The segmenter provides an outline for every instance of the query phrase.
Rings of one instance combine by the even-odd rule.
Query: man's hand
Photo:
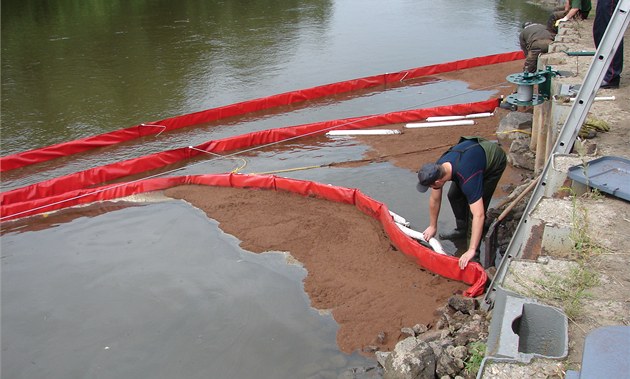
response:
[[[428,226],[423,233],[423,237],[425,238],[425,241],[428,241],[436,235],[437,230],[438,229],[432,226]]]
[[[460,258],[459,261],[459,268],[463,270],[467,265],[472,258],[474,258],[475,254],[476,254],[476,250],[472,249],[468,249]]]

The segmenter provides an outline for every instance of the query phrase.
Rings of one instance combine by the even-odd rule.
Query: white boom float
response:
[[[478,113],[465,115],[449,116],[437,116],[427,117],[426,120],[427,122],[446,121],[457,120],[468,119],[479,118],[490,117],[494,116],[494,113],[486,112],[482,113]]]
[[[471,125],[475,124],[475,120],[456,120],[452,121],[439,121],[435,122],[415,123],[409,123],[404,126],[407,128],[414,128],[435,127],[448,126],[467,125]]]
[[[388,135],[401,134],[401,130],[379,129],[371,129],[367,130],[331,130],[326,133],[327,136],[342,136],[363,135]]]

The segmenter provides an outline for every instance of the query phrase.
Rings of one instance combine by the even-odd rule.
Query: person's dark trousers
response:
[[[524,67],[524,71],[532,73],[537,72],[538,58],[542,53],[547,53],[549,45],[554,41],[551,40],[539,40],[533,42],[526,56]]]
[[[593,25],[593,34],[595,46],[599,48],[601,41],[615,10],[619,0],[600,0],[597,2],[595,18]],[[619,85],[620,77],[623,67],[623,38],[620,43],[609,67],[604,77],[603,81],[608,84]]]
[[[554,35],[558,33],[558,29],[555,25],[556,21],[562,18],[566,15],[567,11],[566,13],[562,7],[562,10],[557,10],[551,13],[547,21],[547,30],[553,33]]]
[[[456,220],[456,224],[459,230],[460,225],[467,229],[467,242],[470,241],[472,230],[472,216],[468,202],[465,196],[459,187],[456,182],[452,182],[448,194],[449,202]],[[495,190],[502,175],[506,167],[507,162],[505,158],[495,168],[485,173],[484,172],[483,193],[484,211],[487,213],[488,208]]]
[[[447,195],[452,210],[455,217],[457,230],[465,230],[468,228],[469,220],[469,216],[470,212],[468,202],[464,194],[461,190],[459,186],[456,182],[451,182],[450,188]]]

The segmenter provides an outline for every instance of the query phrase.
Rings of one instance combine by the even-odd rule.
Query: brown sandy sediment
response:
[[[219,222],[221,229],[243,241],[240,245],[246,250],[258,253],[268,251],[287,251],[304,266],[308,273],[304,281],[304,287],[315,309],[331,311],[340,328],[337,334],[339,349],[347,353],[373,346],[384,351],[391,350],[401,336],[400,328],[417,324],[431,325],[435,320],[434,311],[445,303],[450,296],[467,288],[465,284],[450,280],[428,272],[393,247],[379,222],[350,205],[279,191],[241,189],[190,185],[175,187],[166,191],[167,196],[188,201]]]

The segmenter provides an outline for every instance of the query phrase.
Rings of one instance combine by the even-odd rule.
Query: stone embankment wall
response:
[[[580,370],[584,340],[587,334],[598,327],[610,325],[630,325],[630,271],[626,246],[630,246],[630,237],[627,232],[630,220],[630,204],[613,196],[595,197],[569,197],[558,188],[572,185],[566,176],[568,168],[605,155],[630,157],[630,108],[630,76],[627,72],[622,75],[620,88],[615,90],[599,90],[597,96],[609,97],[614,96],[616,100],[594,102],[587,117],[604,120],[611,130],[598,133],[591,139],[577,142],[584,149],[554,158],[551,188],[536,207],[532,222],[555,230],[557,236],[564,232],[563,243],[544,245],[553,239],[543,240],[544,232],[532,230],[528,237],[527,259],[513,259],[502,284],[509,290],[538,302],[561,308],[562,305],[538,298],[531,292],[537,282],[551,275],[562,276],[563,267],[574,264],[574,242],[569,235],[575,228],[573,217],[577,205],[589,218],[588,231],[591,243],[598,246],[606,253],[591,257],[589,263],[599,280],[589,293],[590,298],[580,315],[570,320],[568,327],[568,356],[564,359],[535,358],[528,363],[506,360],[499,362],[487,357],[477,378],[550,377],[563,378],[567,370]],[[517,142],[510,158],[511,164],[531,171],[532,177],[541,172],[548,160],[555,140],[564,124],[573,104],[562,92],[568,88],[578,91],[593,60],[593,56],[570,56],[565,52],[595,52],[592,34],[593,16],[586,20],[568,22],[561,25],[557,36],[548,53],[539,57],[539,69],[543,70],[548,66],[563,74],[553,77],[550,100],[532,109],[520,109],[507,115],[497,131],[532,128],[533,138],[524,133],[505,133],[504,137]],[[406,332],[410,336],[390,353],[377,353],[378,360],[384,369],[384,378],[432,378],[436,373],[440,378],[475,377],[473,373],[467,370],[475,353],[472,348],[474,342],[484,342],[488,335],[489,324],[505,315],[485,312],[479,308],[479,299],[475,299],[466,309],[454,298],[451,305],[443,309],[441,322],[432,330],[426,330],[426,326],[410,326]],[[551,9],[559,5],[557,1],[534,1],[547,9]],[[521,215],[518,211],[511,216],[511,228],[515,228]],[[624,67],[630,68],[628,48],[624,57]],[[630,38],[626,29],[625,38],[629,42]],[[597,4],[593,1],[593,13]]]

